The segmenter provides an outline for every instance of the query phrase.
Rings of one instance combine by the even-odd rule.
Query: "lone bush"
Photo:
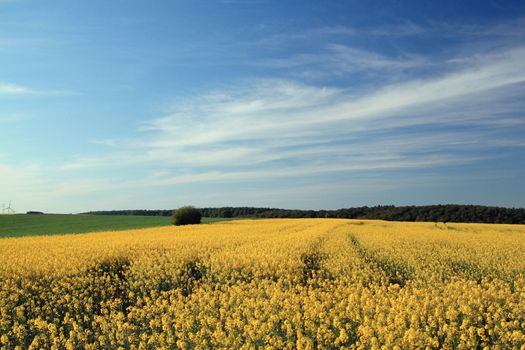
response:
[[[200,211],[196,208],[192,206],[183,206],[173,211],[173,224],[178,226],[181,225],[196,224],[200,224],[202,215]]]

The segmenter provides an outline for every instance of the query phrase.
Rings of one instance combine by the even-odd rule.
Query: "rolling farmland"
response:
[[[59,214],[31,215],[19,214],[17,215],[0,215],[0,238],[5,237],[15,237],[37,235],[50,235],[106,231],[133,229],[171,225],[171,217],[161,216],[134,216],[104,215],[75,215]],[[207,223],[228,220],[223,218],[203,218],[202,223]]]
[[[375,221],[331,219],[284,219],[280,220],[236,221],[208,225],[172,226],[113,232],[42,237],[5,238],[0,240],[0,348],[119,348],[239,348],[308,349],[449,348],[523,348],[525,344],[525,226],[516,225],[407,223]]]

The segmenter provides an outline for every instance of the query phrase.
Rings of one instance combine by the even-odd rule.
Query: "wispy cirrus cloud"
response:
[[[27,87],[15,84],[3,82],[0,82],[0,95],[13,95],[28,94],[33,93],[33,91]]]
[[[309,85],[283,80],[259,80],[252,84],[200,95],[174,105],[168,115],[143,123],[134,139],[97,140],[96,144],[108,146],[110,151],[101,156],[85,157],[62,165],[62,169],[69,171],[94,167],[131,167],[146,163],[154,176],[146,176],[140,181],[130,181],[128,186],[153,186],[203,182],[254,181],[282,178],[301,178],[323,174],[369,172],[374,170],[421,169],[474,163],[490,159],[492,151],[508,147],[523,147],[524,143],[518,131],[525,128],[523,116],[519,113],[524,106],[509,102],[507,97],[525,93],[525,49],[516,48],[503,53],[476,58],[476,65],[426,79],[415,79],[356,94],[347,89]]]
[[[525,50],[520,48],[492,57],[488,57],[481,63],[473,67],[431,79],[415,80],[384,86],[376,90],[356,95],[340,90],[276,81],[265,82],[254,87],[245,85],[236,92],[206,95],[195,101],[190,101],[188,106],[177,107],[172,114],[152,121],[143,129],[159,133],[155,139],[145,144],[149,146],[183,146],[208,144],[227,140],[266,139],[269,135],[292,138],[303,133],[322,133],[323,126],[330,126],[340,122],[355,122],[350,130],[376,129],[378,119],[388,124],[382,127],[408,126],[412,124],[441,123],[445,120],[424,116],[441,107],[442,101],[449,101],[453,103],[447,112],[454,114],[474,100],[480,98],[478,94],[492,94],[492,90],[500,89],[525,82]]]
[[[0,81],[0,95],[9,96],[25,95],[40,96],[61,96],[78,95],[78,92],[73,91],[65,89],[54,89],[50,88],[42,89],[35,89],[25,86],[17,84],[9,83]]]
[[[330,44],[325,46],[324,51],[313,53],[303,53],[284,58],[274,58],[261,60],[255,63],[264,67],[276,69],[298,69],[300,75],[308,75],[319,78],[320,77],[341,76],[356,72],[364,72],[367,74],[376,74],[379,72],[388,72],[391,74],[411,69],[420,68],[429,64],[429,61],[421,55],[409,54],[404,54],[397,57],[391,57],[374,52],[340,44]]]

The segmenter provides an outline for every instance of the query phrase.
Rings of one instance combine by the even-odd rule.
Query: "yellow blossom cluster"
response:
[[[246,220],[211,224],[60,236],[12,238],[0,239],[0,349],[6,349],[288,349],[525,349],[525,227],[517,225],[402,223],[378,221],[330,219],[279,219],[275,220]]]

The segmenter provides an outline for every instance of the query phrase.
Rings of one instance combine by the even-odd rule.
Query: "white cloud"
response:
[[[21,85],[4,82],[0,82],[0,95],[29,95],[52,96],[62,96],[77,95],[79,93],[71,90],[63,89],[53,89],[37,90]]]
[[[411,81],[387,86],[360,96],[354,96],[343,91],[281,82],[267,82],[254,86],[244,86],[234,93],[225,92],[212,98],[208,95],[191,101],[188,106],[179,107],[170,115],[154,120],[145,128],[156,133],[154,137],[140,141],[144,147],[158,148],[200,146],[239,141],[299,139],[303,142],[312,136],[331,137],[335,134],[380,128],[431,123],[443,123],[443,119],[437,119],[433,112],[445,109],[445,118],[449,115],[465,119],[469,118],[458,114],[462,109],[469,108],[469,103],[478,99],[491,99],[492,91],[525,82],[525,49],[509,51],[506,55],[471,68],[432,79]],[[483,116],[476,115],[476,120],[482,120]],[[448,104],[447,109],[442,106],[446,100]],[[484,115],[491,118],[490,111]]]
[[[413,54],[403,54],[396,57],[390,57],[379,53],[339,44],[328,44],[318,52],[314,53],[301,53],[289,57],[265,59],[255,62],[255,64],[268,68],[280,69],[288,71],[292,70],[297,75],[305,75],[317,78],[324,78],[342,76],[348,76],[349,74],[359,72],[367,74],[375,74],[387,72],[391,75],[406,70],[420,68],[429,65],[429,61],[422,56]]]
[[[4,82],[0,82],[0,95],[14,95],[27,94],[32,93],[32,90],[26,87],[19,85]]]
[[[414,152],[425,153],[416,157],[412,166],[427,167],[468,160],[462,152],[478,151],[494,147],[522,147],[524,141],[515,136],[503,136],[509,129],[523,124],[522,118],[514,114],[524,106],[514,106],[505,99],[513,90],[512,99],[516,101],[517,86],[525,82],[525,49],[519,48],[498,55],[477,58],[474,66],[430,79],[407,81],[357,95],[339,88],[319,87],[281,80],[264,80],[229,90],[205,94],[177,104],[167,116],[144,123],[135,139],[119,139],[95,141],[114,150],[103,155],[80,158],[63,165],[62,169],[72,170],[93,167],[122,167],[143,164],[154,167],[161,164],[170,168],[177,183],[201,179],[240,178],[256,172],[268,176],[266,170],[281,161],[290,161],[298,171],[286,171],[296,177],[309,173],[302,168],[305,164],[313,164],[322,172],[336,171],[334,167],[327,167],[332,162],[354,163],[361,162],[363,170],[387,165],[390,169],[405,167],[407,162],[387,162],[377,155],[387,156],[386,160],[413,156]],[[428,128],[432,130],[420,130],[418,134],[411,134],[404,129],[415,127]],[[440,152],[440,161],[426,162],[436,150]],[[470,125],[469,130],[453,130],[458,125]],[[340,171],[358,171],[359,167],[342,167]],[[188,175],[180,175],[186,169],[192,169]],[[316,163],[323,159],[322,166]]]

